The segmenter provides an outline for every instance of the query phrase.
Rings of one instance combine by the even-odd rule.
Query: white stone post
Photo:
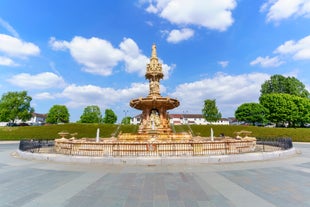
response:
[[[211,139],[212,143],[214,140],[214,136],[212,135],[214,135],[213,130],[211,127]]]
[[[100,130],[101,129],[97,128],[96,141],[97,142],[99,142],[99,136]]]

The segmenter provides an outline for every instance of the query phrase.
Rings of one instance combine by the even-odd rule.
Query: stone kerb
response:
[[[123,165],[179,165],[177,164],[184,165],[207,164],[232,163],[233,162],[239,162],[260,161],[276,159],[289,157],[298,154],[298,151],[294,148],[290,148],[292,149],[278,151],[268,152],[256,152],[243,154],[221,155],[202,156],[188,157],[184,156],[178,157],[97,157],[75,156],[56,154],[34,153],[17,150],[17,154],[21,159],[48,161],[70,163],[98,164]]]

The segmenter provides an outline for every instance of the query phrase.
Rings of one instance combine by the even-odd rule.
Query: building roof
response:
[[[172,119],[189,119],[193,118],[198,119],[204,119],[203,115],[201,114],[169,114],[169,118]],[[229,121],[233,118],[231,117],[229,118],[221,118],[220,121]],[[139,114],[133,117],[134,118],[141,118],[142,116],[142,114]]]
[[[169,114],[169,117],[172,118],[180,118],[180,119],[184,118],[188,119],[189,118],[196,118],[200,119],[204,117],[203,116],[202,114]]]
[[[33,117],[46,118],[47,116],[47,114],[33,113],[32,114]]]

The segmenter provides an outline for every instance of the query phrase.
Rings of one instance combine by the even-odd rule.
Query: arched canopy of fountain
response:
[[[180,104],[178,100],[167,97],[147,96],[149,97],[136,99],[131,100],[130,105],[132,107],[139,110],[142,110],[142,118],[140,130],[141,133],[145,133],[150,130],[151,130],[151,117],[152,111],[156,111],[158,115],[160,122],[160,124],[155,128],[157,129],[159,133],[164,132],[172,133],[170,132],[173,130],[171,130],[169,122],[169,118],[166,110],[170,110],[175,108],[179,106],[179,104]]]

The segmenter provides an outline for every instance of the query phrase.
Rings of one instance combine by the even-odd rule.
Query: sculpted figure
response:
[[[150,85],[150,93],[152,94],[156,93],[154,94],[159,94],[160,90],[159,87],[159,83],[156,81],[151,80]]]
[[[151,127],[154,131],[155,127],[161,126],[160,125],[160,119],[158,114],[156,110],[152,110],[150,117],[150,120],[149,127]]]

